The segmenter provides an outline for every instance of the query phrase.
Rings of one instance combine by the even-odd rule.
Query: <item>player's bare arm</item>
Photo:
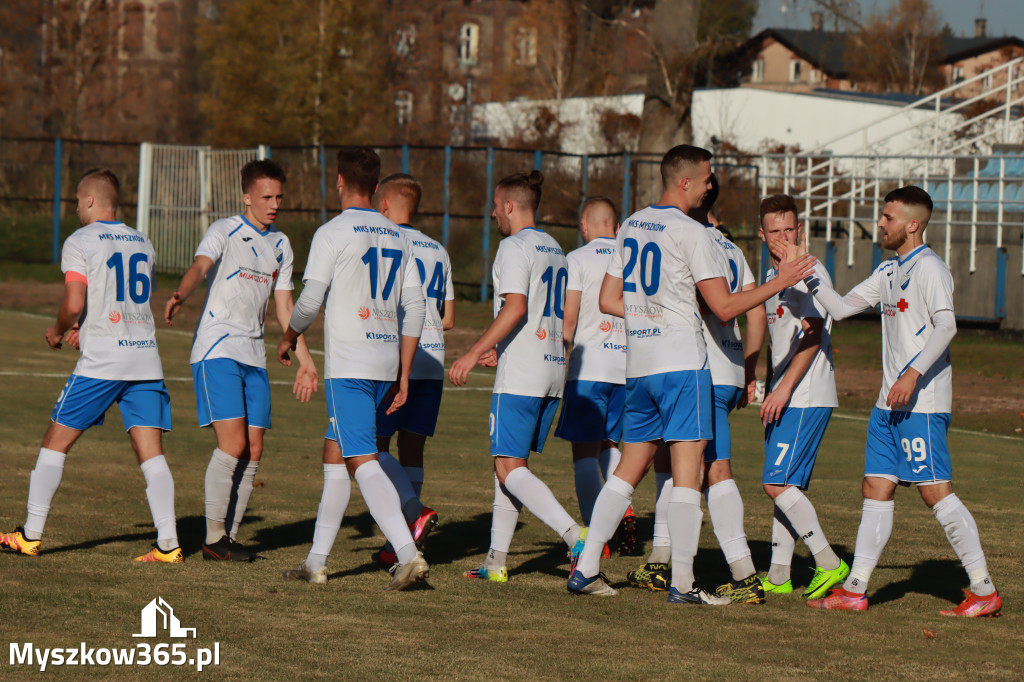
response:
[[[408,398],[409,376],[414,356],[419,343],[419,337],[401,335],[400,340],[400,363],[398,377],[385,397],[383,402],[390,402],[385,414],[392,414],[404,405]]]
[[[455,327],[455,310],[454,299],[450,299],[445,301],[444,300],[442,316],[442,330],[447,331]]]
[[[783,411],[789,403],[793,390],[807,371],[820,347],[824,322],[823,318],[805,318],[801,321],[803,332],[800,343],[783,377],[774,390],[765,397],[760,412],[762,424],[766,426],[781,417]]]
[[[46,330],[45,337],[48,344],[53,350],[60,350],[65,332],[76,325],[85,307],[87,286],[85,282],[79,281],[67,281],[65,285],[64,296],[55,323]]]
[[[623,285],[623,279],[606,274],[603,280],[599,296],[599,308],[602,313],[622,318],[624,318]]]
[[[567,289],[565,295],[563,323],[563,341],[567,354],[572,347],[578,322],[580,305],[582,297],[582,291],[570,289]]]
[[[464,386],[471,370],[489,351],[493,351],[498,342],[507,336],[527,313],[527,297],[523,294],[506,294],[504,304],[498,314],[482,335],[464,355],[454,362],[449,372],[449,379],[456,386]]]
[[[308,402],[318,389],[318,374],[315,364],[306,344],[304,336],[300,335],[296,340],[295,351],[299,364],[293,388],[293,393],[300,402]],[[274,290],[275,311],[277,319],[283,330],[288,328],[294,305],[291,290]]]
[[[781,263],[777,277],[762,285],[749,290],[731,293],[724,277],[718,277],[697,282],[697,287],[709,307],[719,320],[728,321],[745,312],[759,305],[784,289],[797,283],[812,272],[816,261],[813,256],[806,254],[793,260]]]
[[[182,278],[176,291],[172,293],[165,306],[165,321],[169,326],[173,326],[172,319],[180,310],[185,301],[199,286],[214,263],[208,256],[197,256],[192,265]]]
[[[744,344],[745,352],[745,387],[738,401],[737,408],[743,408],[753,401],[756,389],[756,367],[764,342],[767,326],[767,316],[764,306],[759,305],[746,312],[746,324]],[[753,283],[745,285],[742,290],[752,289],[757,286]]]

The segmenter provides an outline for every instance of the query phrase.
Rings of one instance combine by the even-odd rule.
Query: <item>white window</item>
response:
[[[535,27],[518,28],[516,40],[516,49],[517,53],[516,64],[521,66],[532,67],[536,65],[537,59],[537,31]]]
[[[479,25],[472,23],[467,23],[460,26],[458,55],[460,64],[465,65],[475,65],[478,61],[479,39]]]
[[[822,78],[821,77],[821,71],[818,69],[811,69],[809,76],[809,82],[815,84],[821,82]]]
[[[962,66],[953,66],[951,72],[951,80],[953,84],[959,83],[964,80],[964,72]]]
[[[993,84],[993,80],[991,74],[983,77],[982,82],[981,80],[983,90],[987,90],[991,89]]]
[[[401,126],[407,125],[411,121],[413,110],[413,92],[406,90],[399,90],[396,94],[394,103],[397,123]]]
[[[790,60],[789,69],[789,78],[790,82],[799,82],[801,79],[801,61],[797,59]]]
[[[764,82],[764,73],[765,63],[763,59],[758,59],[753,61],[751,82]]]

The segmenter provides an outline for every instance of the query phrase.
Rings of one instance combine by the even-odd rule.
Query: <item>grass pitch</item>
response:
[[[440,511],[441,526],[427,541],[430,583],[402,593],[384,593],[389,576],[369,559],[383,541],[356,489],[331,559],[326,587],[283,580],[280,572],[298,564],[308,550],[321,489],[320,449],[326,421],[322,392],[308,405],[297,404],[290,394],[291,369],[270,365],[275,419],[240,539],[259,548],[268,560],[249,565],[203,562],[199,550],[203,535],[203,477],[215,437],[196,426],[188,359],[190,332],[163,329],[157,333],[173,405],[174,431],[165,437],[165,452],[175,478],[179,536],[188,559],[184,565],[133,564],[155,538],[139,472],[115,409],[105,425],[86,433],[69,456],[38,558],[0,553],[0,629],[6,642],[43,647],[131,647],[140,642],[140,610],[158,595],[168,601],[183,626],[197,628],[197,638],[186,640],[189,650],[220,644],[220,665],[203,672],[226,679],[447,678],[479,679],[634,678],[820,679],[937,678],[1020,679],[1024,674],[1024,638],[1020,493],[1024,480],[1024,440],[951,432],[957,492],[976,517],[992,575],[1004,598],[1004,617],[971,621],[942,618],[937,612],[955,604],[967,579],[937,522],[912,489],[898,492],[895,532],[869,587],[870,611],[860,614],[811,611],[797,594],[769,599],[767,605],[714,608],[669,607],[663,594],[626,588],[614,599],[576,598],[565,593],[567,565],[563,543],[537,519],[524,512],[509,555],[510,583],[503,585],[464,580],[460,573],[479,564],[488,544],[492,491],[486,427],[490,376],[472,376],[470,390],[446,389],[437,436],[428,443],[424,502]],[[23,522],[29,477],[53,402],[78,355],[70,349],[53,353],[42,340],[48,318],[0,311],[0,339],[11,352],[0,377],[6,402],[0,417],[0,529],[9,530]],[[841,556],[850,562],[861,510],[860,485],[866,412],[839,411],[829,425],[810,492],[825,532]],[[760,491],[761,431],[754,411],[734,414],[734,471],[746,504],[746,530],[757,567],[766,570],[770,555],[770,500]],[[577,518],[568,445],[552,437],[530,465]],[[190,667],[48,667],[58,677],[196,676]],[[728,572],[705,513],[697,571],[707,585],[726,580]],[[633,501],[649,548],[655,485],[645,480]],[[602,568],[619,587],[644,558],[613,556]],[[810,580],[812,563],[801,545],[793,569],[798,591]],[[0,677],[27,678],[39,669],[7,661]]]

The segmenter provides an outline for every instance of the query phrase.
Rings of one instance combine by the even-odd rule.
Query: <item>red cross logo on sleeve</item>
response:
[[[897,304],[897,307],[900,312],[905,312],[909,307],[909,305],[904,298],[901,298]]]
[[[777,316],[777,317],[781,318],[784,314],[784,310],[782,306],[781,307],[781,303],[775,312]]]

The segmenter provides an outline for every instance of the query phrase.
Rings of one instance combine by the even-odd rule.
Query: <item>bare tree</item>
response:
[[[891,90],[918,95],[943,84],[944,80],[939,67],[941,48],[940,40],[942,19],[929,0],[900,0],[886,12],[872,14],[857,33],[852,34],[848,42],[846,53],[851,79],[869,88],[884,91]]]

